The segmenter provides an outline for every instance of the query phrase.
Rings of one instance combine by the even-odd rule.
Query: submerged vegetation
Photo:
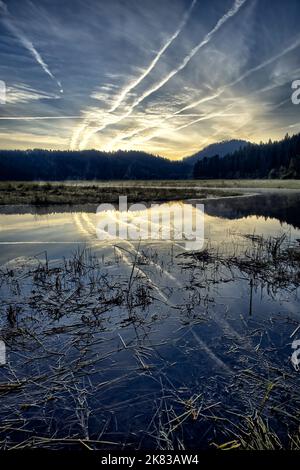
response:
[[[298,287],[300,283],[300,245],[297,241],[296,245],[290,245],[286,234],[276,237],[271,237],[266,239],[262,236],[248,234],[246,235],[239,235],[253,242],[243,253],[238,252],[230,255],[226,254],[222,255],[219,251],[215,252],[207,249],[203,251],[183,254],[184,257],[191,257],[202,264],[205,263],[214,264],[217,272],[222,264],[231,271],[237,268],[242,275],[248,276],[252,284],[257,284],[266,286],[276,292],[276,289],[283,288]]]
[[[0,436],[2,449],[79,447],[98,448],[127,448],[186,449],[215,447],[222,449],[299,448],[300,400],[297,374],[290,361],[292,339],[296,338],[300,323],[289,307],[281,314],[269,308],[297,298],[297,291],[300,284],[300,244],[285,234],[271,238],[235,233],[233,243],[218,249],[210,241],[203,252],[184,252],[172,244],[163,252],[157,252],[155,246],[144,248],[139,245],[115,245],[111,256],[107,257],[87,249],[77,249],[69,259],[49,260],[46,252],[34,258],[20,258],[1,267],[0,276],[1,337],[7,346],[8,363],[0,368],[1,421]],[[248,301],[239,305],[236,294],[248,291]],[[265,312],[256,311],[261,303]]]

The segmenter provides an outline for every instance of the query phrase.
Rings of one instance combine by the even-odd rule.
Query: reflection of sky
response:
[[[178,242],[196,242],[197,249],[201,249],[203,245],[204,231],[204,209],[202,204],[193,205],[180,202],[169,202],[161,204],[152,204],[149,208],[142,204],[134,204],[129,206],[129,210],[117,210],[111,205],[104,204],[104,207],[99,206],[97,210],[97,219],[96,223],[97,235],[100,240],[113,240],[118,237],[121,240],[141,241],[154,240],[158,241],[162,240]],[[107,206],[111,206],[110,210]]]
[[[5,81],[7,86],[7,104],[1,107],[1,146],[8,148],[24,148],[39,147],[65,149],[94,148],[107,150],[126,149],[139,149],[175,158],[191,153],[213,141],[236,137],[257,141],[281,137],[287,132],[299,132],[298,107],[291,104],[291,82],[300,77],[299,49],[300,39],[298,22],[300,7],[298,0],[279,1],[259,0],[217,0],[213,2],[196,0],[99,0],[24,0],[0,0],[0,79]],[[25,120],[32,116],[36,120]]]
[[[157,208],[129,213],[128,217],[124,218],[124,213],[108,211],[99,214],[86,212],[71,212],[60,213],[50,212],[44,215],[24,214],[0,214],[0,263],[18,256],[32,256],[44,250],[49,251],[49,256],[62,257],[77,249],[78,244],[85,244],[102,253],[112,253],[114,245],[125,244],[129,250],[141,242],[141,247],[153,244],[159,250],[163,250],[172,244],[181,252],[185,249],[201,249],[203,237],[202,212],[191,205],[177,202],[171,204],[162,204]],[[230,252],[245,248],[245,241],[241,234],[250,234],[263,235],[267,237],[278,236],[286,233],[293,239],[300,238],[300,231],[274,218],[251,216],[234,219],[212,216],[205,213],[204,218],[204,244]],[[126,229],[123,233],[128,234],[128,238],[113,236],[113,231],[109,231],[115,221],[118,229]],[[188,241],[188,235],[192,236],[191,240],[198,240],[194,243]],[[180,232],[181,228],[185,229],[186,237]],[[170,209],[170,218],[165,216]],[[162,224],[170,222],[170,227]],[[159,214],[160,218],[155,217]]]

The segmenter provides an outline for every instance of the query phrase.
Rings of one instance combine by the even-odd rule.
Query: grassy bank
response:
[[[157,201],[180,200],[192,198],[203,198],[220,196],[236,195],[235,191],[229,192],[225,192],[220,189],[202,189],[198,187],[187,186],[187,182],[180,182],[166,186],[166,185],[160,182],[151,183],[135,182],[115,183],[109,182],[101,183],[88,182],[44,183],[18,182],[4,182],[0,183],[0,204],[34,204],[38,205],[59,204],[63,204],[112,203],[118,202],[120,196],[127,196],[129,202],[142,201]]]
[[[271,180],[255,179],[204,179],[198,180],[192,179],[190,180],[163,180],[159,181],[155,180],[149,181],[126,181],[112,182],[115,184],[126,187],[131,187],[133,184],[135,187],[146,186],[154,186],[174,187],[181,188],[179,187],[207,188],[218,188],[241,189],[245,188],[256,189],[293,189],[300,190],[300,180],[283,180],[275,179]],[[110,182],[101,182],[100,185],[108,185],[113,184]]]
[[[255,180],[251,179],[229,180],[216,180],[194,180],[194,182],[204,187],[209,187],[232,188],[254,188],[269,189],[295,189],[300,190],[300,180],[276,180],[278,179],[270,180]]]
[[[140,201],[157,201],[180,200],[194,198],[220,197],[237,195],[241,189],[289,189],[300,190],[300,180],[173,180],[151,181],[87,181],[47,182],[0,182],[0,204],[35,204],[39,205],[56,204],[75,204],[98,203],[102,202],[113,203],[118,202],[119,195],[126,195],[129,202]]]

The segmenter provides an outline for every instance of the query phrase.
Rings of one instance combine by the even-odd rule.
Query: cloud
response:
[[[195,101],[168,115],[160,121],[159,126],[161,127],[163,121],[169,121],[178,117],[181,113],[194,108],[202,104],[221,98],[225,91],[240,83],[253,74],[260,71],[278,60],[287,54],[297,49],[300,45],[300,38],[291,43],[291,44],[276,54],[263,61],[257,65],[247,70],[238,77],[222,87],[211,95],[207,96]],[[203,120],[200,116],[198,120],[193,120],[186,124],[178,127],[177,130],[183,129]],[[278,87],[278,84],[273,84],[255,91],[255,93],[260,93]],[[133,137],[135,137],[147,130],[154,128],[152,127],[145,127],[136,131]],[[156,132],[152,132],[152,137],[145,139],[148,141],[162,133],[161,130],[156,130]],[[290,100],[290,97],[281,103],[273,107],[274,110]],[[114,140],[114,146],[121,141],[122,137]],[[287,71],[284,71],[286,76]],[[277,76],[277,81],[279,80]]]
[[[9,134],[9,142],[2,138],[2,145],[27,148],[32,134],[32,145],[46,145],[50,148],[69,148],[71,136],[76,148],[92,147],[103,150],[131,149],[147,151],[172,158],[190,154],[217,139],[244,138],[255,141],[279,138],[297,122],[299,109],[290,103],[291,81],[299,78],[300,64],[299,60],[300,40],[298,21],[300,7],[299,0],[290,0],[288,9],[278,0],[271,3],[249,0],[243,4],[230,0],[213,2],[202,0],[193,5],[192,0],[167,0],[154,3],[150,0],[119,0],[104,2],[96,0],[65,0],[57,9],[57,3],[46,0],[19,2],[15,0],[0,0],[0,78],[7,83],[8,103],[1,108],[1,135]],[[49,74],[45,72],[26,42],[26,49],[16,34],[6,33],[5,18],[18,28],[37,51],[50,72],[56,74],[51,57],[58,57],[63,66],[59,70],[66,92],[61,95]],[[230,10],[233,16],[226,16]],[[234,6],[240,9],[235,13]]]
[[[7,121],[32,121],[53,120],[63,120],[78,119],[82,119],[82,117],[80,116],[0,116],[0,120]]]
[[[130,116],[133,110],[147,98],[156,92],[166,84],[177,74],[184,69],[199,50],[209,43],[220,28],[232,17],[237,14],[240,9],[247,0],[235,0],[233,5],[217,22],[213,29],[206,34],[203,40],[199,43],[187,54],[179,65],[173,69],[160,81],[152,87],[148,89],[140,96],[136,99],[126,112],[126,113],[120,116],[109,118],[105,124],[86,130],[84,135],[80,144],[80,149],[85,148],[89,140],[94,134],[103,130],[109,125],[118,123]],[[76,137],[79,138],[80,134],[77,133]],[[73,141],[73,147],[74,145],[74,139]]]
[[[141,75],[129,83],[120,93],[115,100],[112,106],[109,110],[109,113],[114,113],[124,101],[129,94],[133,90],[149,75],[159,61],[162,56],[167,50],[179,35],[187,23],[190,17],[192,11],[198,0],[193,0],[190,6],[183,16],[183,17],[178,27],[171,37],[169,38],[156,55],[154,59],[150,62],[149,66],[145,69]],[[89,116],[82,125],[74,131],[71,141],[71,147],[72,149],[76,148],[77,143],[81,133],[84,132],[89,125],[90,121]],[[109,124],[117,123],[119,118],[117,117],[110,120]],[[83,147],[85,144],[85,140],[90,137],[85,136],[82,145]],[[97,132],[105,128],[106,127],[98,128]],[[93,97],[97,97],[97,94],[93,93]]]
[[[126,87],[124,89],[117,98],[114,104],[108,112],[114,112],[120,105],[125,99],[127,95],[141,83],[150,73],[154,68],[162,56],[165,52],[179,35],[185,26],[197,1],[198,0],[193,0],[189,8],[184,15],[182,20],[179,26],[172,36],[171,36],[160,50],[144,72],[136,79],[134,80]]]
[[[37,101],[43,99],[58,99],[61,97],[56,94],[51,94],[41,91],[36,90],[30,87],[25,84],[19,84],[15,85],[6,87],[6,104],[21,104],[28,103],[32,101]]]

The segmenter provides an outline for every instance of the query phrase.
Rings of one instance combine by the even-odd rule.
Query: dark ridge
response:
[[[251,178],[267,178],[274,179],[278,178],[287,179],[300,178],[300,133],[291,137],[287,134],[283,140],[258,144],[250,144],[222,158],[217,154],[210,158],[205,158],[197,162],[194,167],[194,178],[210,178],[215,179],[220,178],[232,179]]]

